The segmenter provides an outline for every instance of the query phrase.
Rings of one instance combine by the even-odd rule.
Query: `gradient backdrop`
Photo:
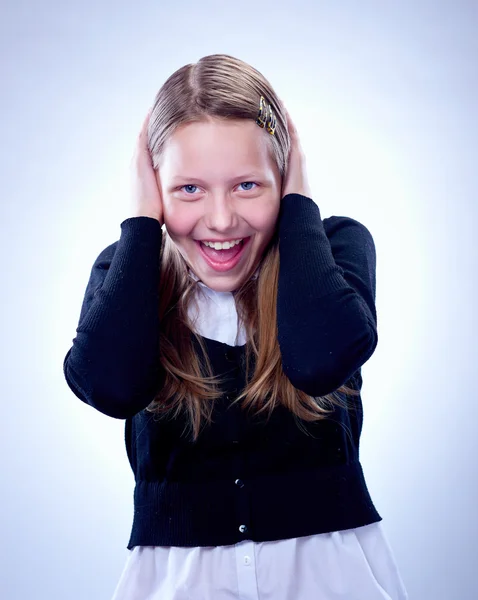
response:
[[[177,68],[212,53],[231,53],[260,69],[285,101],[298,127],[307,158],[313,193],[324,217],[343,214],[362,221],[374,235],[378,258],[377,275],[378,349],[363,369],[365,420],[361,453],[367,479],[412,600],[472,600],[478,598],[476,575],[478,550],[477,481],[476,253],[478,100],[478,2],[440,0],[287,2],[185,2],[85,0],[81,2],[2,0],[0,16],[1,221],[0,254],[2,265],[1,357],[2,405],[0,525],[1,529],[0,593],[2,600],[110,600],[124,564],[132,519],[133,480],[123,442],[123,422],[108,418],[76,399],[63,380],[62,363],[73,339],[91,266],[101,250],[119,238],[121,221],[128,217],[128,168],[136,137],[146,112],[162,82]]]

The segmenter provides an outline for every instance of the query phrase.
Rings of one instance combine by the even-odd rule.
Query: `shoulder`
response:
[[[331,235],[331,236],[343,234],[367,237],[373,239],[371,232],[364,224],[357,220],[346,216],[331,216],[323,219],[324,228],[328,236]]]
[[[375,245],[373,237],[369,229],[364,224],[353,218],[344,216],[331,216],[323,220],[324,229],[332,247],[344,244],[354,246],[365,247],[370,251],[375,252]]]
[[[102,250],[97,257],[94,263],[93,268],[102,269],[107,270],[109,267],[116,251],[118,245],[118,241],[114,242]]]

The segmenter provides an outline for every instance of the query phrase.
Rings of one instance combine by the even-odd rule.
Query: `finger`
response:
[[[139,135],[143,137],[147,137],[148,128],[152,111],[152,106],[148,111],[143,123],[142,126],[141,130]]]
[[[291,117],[289,112],[286,112],[288,125],[289,126],[289,130],[292,136],[293,135],[297,135],[297,130],[293,121]]]
[[[142,124],[141,129],[137,137],[135,146],[131,160],[131,163],[135,163],[138,159],[139,155],[143,153],[148,150],[147,146],[148,130],[150,118],[152,111],[152,106],[148,111],[146,116]]]
[[[140,153],[147,153],[149,156],[148,136],[148,132],[150,120],[152,110],[151,108],[148,112],[143,124],[138,140],[137,148]]]
[[[284,105],[284,110],[288,129],[291,136],[297,136],[297,130],[288,110],[287,110]]]

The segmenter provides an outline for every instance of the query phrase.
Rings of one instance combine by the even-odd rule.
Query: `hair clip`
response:
[[[272,135],[274,135],[276,126],[276,119],[272,109],[271,105],[266,106],[265,98],[262,95],[260,98],[260,108],[258,116],[255,122],[262,128],[267,127],[267,131]],[[267,117],[269,111],[269,120]]]
[[[272,135],[274,135],[276,126],[276,118],[272,109],[271,105],[269,105],[269,120],[267,124],[267,128],[268,132]]]
[[[265,106],[265,100],[263,96],[261,96],[260,99],[260,108],[258,116],[256,120],[256,123],[262,128],[264,128],[266,123],[267,112],[267,108]]]

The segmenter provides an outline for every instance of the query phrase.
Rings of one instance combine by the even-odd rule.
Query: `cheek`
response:
[[[204,216],[204,207],[202,202],[192,203],[179,202],[175,199],[166,197],[163,201],[164,219],[168,231],[175,237],[185,237],[189,236],[198,223]],[[273,198],[269,199],[264,198],[260,200],[243,206],[240,202],[236,207],[237,216],[243,221],[247,222],[252,229],[258,232],[267,234],[274,230],[279,215],[280,205],[280,199]]]
[[[197,205],[180,202],[176,200],[168,198],[163,199],[164,220],[167,228],[170,233],[175,236],[188,236],[199,219],[201,215],[198,214]]]
[[[248,219],[249,223],[256,231],[263,232],[268,232],[274,229],[279,215],[280,202],[269,202],[267,203],[259,203],[249,212]]]

